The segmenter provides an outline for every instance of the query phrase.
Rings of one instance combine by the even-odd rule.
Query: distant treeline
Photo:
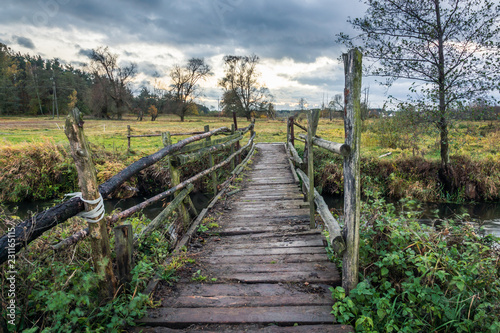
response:
[[[59,114],[67,114],[69,108],[76,106],[83,112],[98,118],[113,119],[120,119],[124,113],[135,113],[141,121],[143,117],[150,117],[154,120],[160,113],[176,113],[175,107],[177,106],[171,93],[165,89],[155,88],[150,89],[143,87],[138,95],[134,96],[128,84],[130,79],[135,73],[134,66],[121,68],[115,67],[111,69],[111,76],[105,74],[102,65],[93,59],[87,71],[76,68],[69,64],[62,64],[57,58],[48,60],[39,56],[17,53],[4,44],[0,43],[0,115],[36,115],[55,116]],[[193,102],[190,106],[189,114],[205,114],[210,111],[207,107]],[[93,57],[98,57],[103,54],[94,53]]]

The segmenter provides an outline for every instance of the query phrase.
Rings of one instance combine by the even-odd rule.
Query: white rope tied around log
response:
[[[105,211],[103,199],[99,192],[99,198],[92,200],[87,200],[83,199],[81,192],[74,192],[76,193],[71,193],[64,195],[71,197],[78,197],[84,202],[88,204],[98,204],[95,208],[90,211],[77,213],[77,216],[79,216],[86,220],[89,223],[96,223],[100,221],[105,215]]]

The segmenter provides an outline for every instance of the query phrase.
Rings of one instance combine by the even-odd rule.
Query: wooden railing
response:
[[[345,143],[339,143],[331,142],[317,137],[316,133],[320,115],[318,111],[312,111],[308,113],[308,123],[307,128],[297,123],[292,116],[288,119],[287,128],[287,140],[286,145],[288,149],[290,161],[297,167],[296,172],[302,181],[303,192],[307,193],[310,209],[311,228],[315,228],[315,211],[319,213],[328,231],[331,246],[336,253],[343,256],[342,277],[342,284],[347,293],[358,284],[359,229],[360,221],[360,171],[359,167],[361,127],[360,99],[361,83],[361,53],[357,50],[352,50],[347,54],[343,55],[345,70],[345,104],[344,115]],[[342,229],[337,221],[330,212],[323,198],[314,188],[313,151],[313,145],[340,155],[344,157],[344,228]],[[305,142],[303,160],[295,148],[295,140]],[[297,127],[308,133],[296,136],[294,127]],[[307,173],[301,170],[306,169]]]
[[[254,150],[255,126],[253,121],[248,127],[238,130],[222,127],[211,131],[207,125],[204,131],[173,144],[170,137],[179,133],[161,133],[164,148],[133,163],[101,185],[97,187],[94,167],[83,131],[83,123],[79,110],[75,108],[68,117],[66,127],[75,163],[83,167],[78,169],[79,184],[85,199],[106,198],[131,176],[167,157],[171,178],[171,188],[121,212],[105,217],[98,223],[92,224],[53,246],[54,251],[75,243],[92,234],[99,233],[99,247],[104,250],[96,262],[100,262],[103,257],[109,257],[110,252],[107,231],[108,227],[158,201],[174,194],[174,200],[147,226],[138,235],[133,235],[128,227],[115,227],[116,239],[128,242],[136,241],[157,228],[166,227],[173,247],[177,241],[179,226],[173,225],[166,225],[173,211],[178,211],[183,224],[181,230],[185,231],[190,227],[190,223],[197,214],[196,210],[188,194],[192,191],[194,182],[207,175],[212,175],[212,186],[214,194],[229,183],[243,167],[244,162],[236,166],[234,160],[247,150],[252,154]],[[15,253],[50,229],[83,211],[90,211],[95,205],[85,204],[78,198],[73,198],[36,215],[18,224],[13,231],[16,240]],[[209,168],[185,180],[181,180],[179,165],[198,161],[205,156],[209,156],[210,164]],[[117,261],[121,266],[119,272],[128,272],[131,244],[117,244]],[[11,247],[5,246],[8,237],[4,234],[0,239],[0,264],[6,261],[13,251],[6,251]],[[215,172],[230,163],[232,171],[231,176],[220,185]],[[230,148],[230,156],[221,162],[214,164],[213,153]],[[240,148],[235,148],[246,133],[251,133],[248,142]],[[212,140],[216,135],[224,135],[224,137]]]

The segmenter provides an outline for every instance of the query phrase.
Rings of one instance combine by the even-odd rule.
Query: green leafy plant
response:
[[[404,203],[408,209],[403,209],[396,215],[394,205],[386,204],[383,199],[376,198],[362,209],[364,222],[360,231],[360,283],[347,296],[342,287],[332,288],[332,297],[337,301],[332,308],[332,312],[340,323],[351,324],[359,332],[498,332],[500,328],[500,257],[499,250],[491,245],[500,241],[492,235],[480,236],[470,224],[453,221],[444,222],[437,231],[418,223],[410,207],[416,203],[408,201]]]
[[[192,276],[192,281],[196,281],[201,282],[205,281],[207,278],[207,276],[202,275],[201,270],[197,270]]]

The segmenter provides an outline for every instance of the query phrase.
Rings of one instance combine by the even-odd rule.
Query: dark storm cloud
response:
[[[23,17],[36,27],[57,25],[63,27],[72,27],[106,34],[110,45],[133,41],[164,43],[177,45],[182,49],[205,45],[213,48],[207,48],[207,57],[219,52],[231,53],[238,49],[245,49],[262,57],[277,58],[287,57],[299,61],[314,61],[318,56],[333,54],[339,50],[335,43],[335,34],[346,30],[345,18],[350,14],[360,13],[360,9],[354,10],[359,3],[326,0],[308,1],[299,0],[251,1],[234,0],[192,1],[179,0],[167,1],[154,0],[150,1],[86,0],[74,0],[20,1],[8,0],[6,11],[12,13],[5,20],[18,21]]]
[[[90,59],[93,51],[92,49],[81,49],[78,51],[78,55],[80,55]]]
[[[162,74],[162,70],[158,68],[158,66],[150,62],[141,62],[137,64],[137,71],[138,73],[142,73],[148,76],[153,77],[157,76]]]
[[[209,0],[107,0],[3,0],[0,15],[0,25],[22,24],[21,31],[16,34],[25,38],[24,46],[40,46],[36,38],[44,28],[56,28],[74,32],[74,42],[84,45],[81,39],[89,35],[104,36],[91,45],[87,38],[85,46],[74,46],[75,57],[89,57],[90,48],[106,45],[113,50],[121,49],[119,58],[138,62],[138,72],[151,76],[159,69],[154,64],[145,62],[143,50],[135,47],[134,43],[172,47],[183,54],[184,59],[179,59],[178,52],[164,53],[165,63],[182,62],[192,57],[208,58],[222,54],[256,54],[263,60],[278,61],[285,58],[292,59],[296,63],[310,63],[323,56],[335,59],[339,57],[342,49],[335,42],[335,35],[341,32],[352,32],[346,22],[347,16],[356,17],[362,16],[365,7],[357,1],[325,0]],[[336,83],[337,79],[318,72],[299,75],[291,79],[299,83],[315,86],[322,90]],[[4,38],[13,40],[13,35]],[[295,95],[300,92],[287,91]]]
[[[35,49],[35,46],[31,39],[19,36],[13,36],[14,41],[19,45],[25,47],[29,49]]]

